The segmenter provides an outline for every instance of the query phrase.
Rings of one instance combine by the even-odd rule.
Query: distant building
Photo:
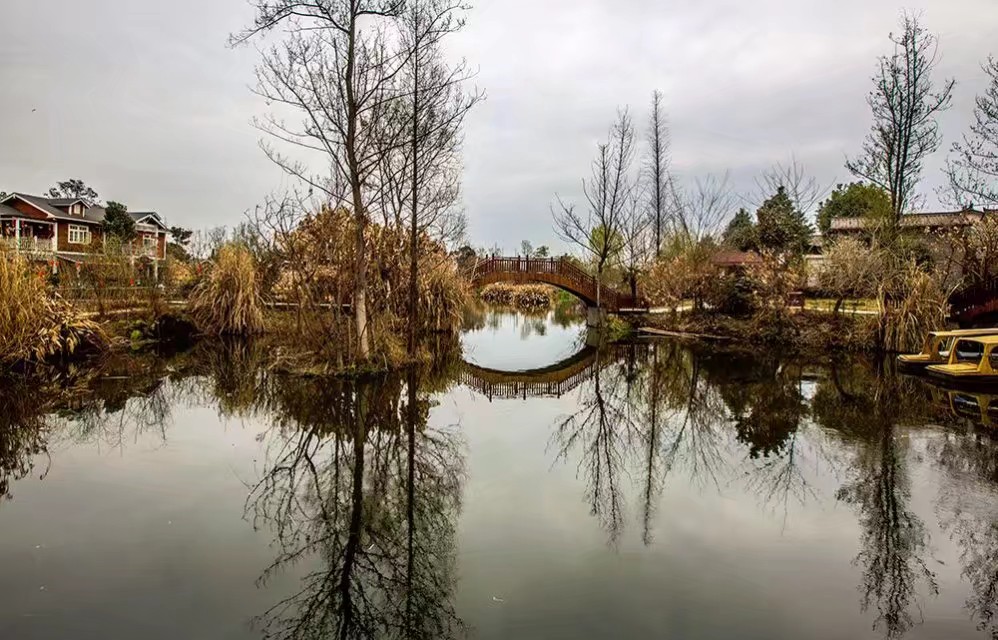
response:
[[[945,281],[952,284],[959,283],[963,276],[962,267],[965,245],[962,238],[963,233],[980,220],[998,215],[998,210],[983,210],[966,209],[960,211],[915,213],[902,215],[899,222],[899,229],[907,235],[924,240],[922,245],[937,269],[945,270]],[[832,218],[827,240],[835,237],[862,236],[867,229],[869,222],[866,218]]]
[[[722,250],[715,254],[712,259],[712,263],[724,271],[731,272],[738,272],[743,271],[752,266],[760,265],[763,261],[761,256],[757,252],[751,251],[746,252],[734,250]]]
[[[969,227],[986,216],[997,215],[998,211],[991,210],[979,211],[968,209],[968,210],[949,212],[937,212],[906,214],[901,217],[899,228],[904,230],[925,233],[944,231]],[[865,218],[833,218],[830,225],[829,235],[839,235],[860,233],[866,230],[869,221]]]
[[[13,193],[0,200],[0,234],[9,247],[27,255],[30,259],[48,263],[56,274],[60,264],[82,265],[103,243],[103,223],[106,211],[103,207],[91,205],[83,199],[65,198],[49,198],[18,193]],[[165,260],[168,228],[156,212],[128,212],[135,222],[136,236],[125,248],[135,260],[148,263],[156,275],[160,263]]]

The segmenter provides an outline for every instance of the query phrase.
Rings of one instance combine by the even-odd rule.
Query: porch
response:
[[[56,228],[55,223],[15,218],[13,219],[4,219],[0,224],[0,236],[7,247],[16,251],[34,253],[53,253],[56,249]]]

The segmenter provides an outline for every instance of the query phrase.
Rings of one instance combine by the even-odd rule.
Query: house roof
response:
[[[713,256],[712,263],[717,266],[728,267],[753,265],[762,263],[762,257],[757,253],[753,252],[731,251],[722,251]]]
[[[70,206],[77,203],[82,203],[88,207],[92,206],[92,204],[81,198],[44,198],[51,206],[56,207]]]
[[[906,214],[901,217],[900,226],[906,228],[941,227],[956,227],[969,226],[980,220],[986,215],[992,215],[998,212],[992,211],[984,211],[964,210],[949,212],[933,212]],[[862,230],[866,228],[867,222],[866,218],[833,218],[830,227],[831,231],[847,231]]]
[[[65,198],[48,198],[15,192],[8,195],[3,203],[15,198],[21,199],[52,218],[68,221],[98,224],[103,223],[106,213],[106,208],[99,206],[91,206],[81,199]],[[152,217],[155,224],[167,231],[166,225],[157,212],[128,212],[136,223]],[[88,204],[82,216],[78,215],[71,215],[55,206],[68,206],[78,202]],[[13,216],[22,215],[17,210],[0,203],[0,215],[7,216]]]
[[[169,230],[157,212],[129,212],[130,215],[136,223],[142,223],[151,218],[154,224],[160,227],[164,230]]]

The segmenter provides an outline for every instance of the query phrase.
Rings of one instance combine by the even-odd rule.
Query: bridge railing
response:
[[[623,293],[605,285],[601,286],[597,296],[597,278],[565,258],[492,257],[478,261],[471,276],[473,280],[495,273],[505,273],[531,275],[548,275],[555,276],[571,287],[577,293],[593,301],[598,297],[602,306],[615,310],[646,306],[629,294]]]
[[[987,282],[975,284],[961,289],[952,294],[949,301],[951,306],[951,317],[960,318],[977,308],[998,300],[998,279],[993,279]]]

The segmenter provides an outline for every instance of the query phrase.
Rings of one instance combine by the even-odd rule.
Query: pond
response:
[[[124,359],[43,378],[7,378],[0,388],[0,634],[4,638],[501,638],[984,638],[998,627],[998,455],[986,396],[946,392],[894,373],[892,363],[863,359],[807,361],[664,341],[592,346],[583,326],[569,316],[479,312],[469,319],[462,357],[450,357],[426,371],[352,381],[284,375],[267,366],[270,353],[254,344],[200,345],[185,353]]]

